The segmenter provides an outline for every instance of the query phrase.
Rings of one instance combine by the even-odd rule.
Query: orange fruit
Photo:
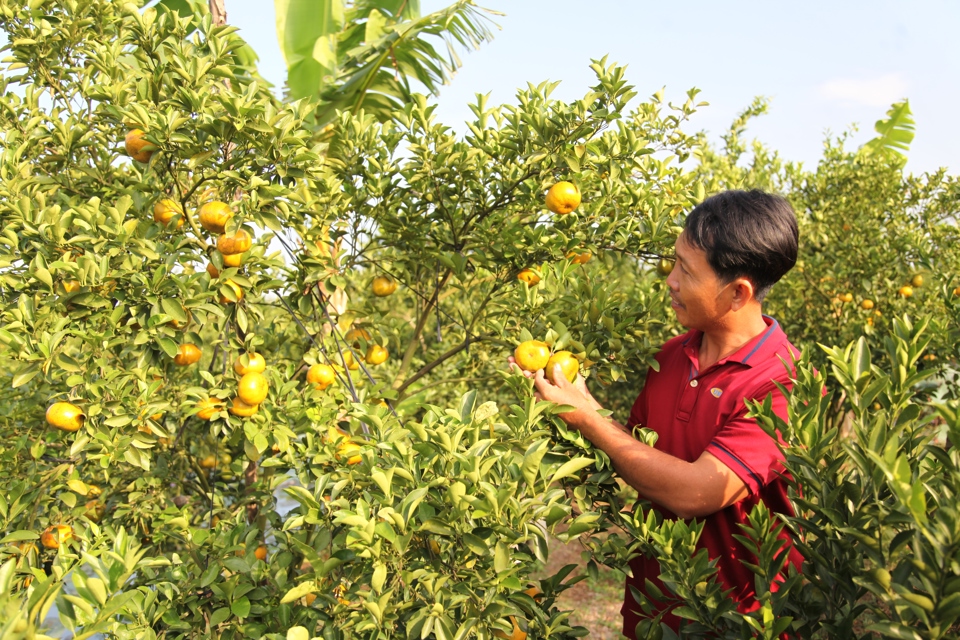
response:
[[[843,293],[838,296],[838,298],[841,302],[845,303],[849,303],[853,301],[853,294],[851,293]]]
[[[63,524],[59,524],[49,526],[43,531],[40,538],[42,546],[49,549],[58,549],[62,543],[66,542],[73,538],[73,530],[71,526]]]
[[[314,385],[317,390],[323,390],[332,384],[336,379],[336,373],[332,366],[320,363],[312,365],[308,370],[306,377],[308,382]]]
[[[315,601],[317,597],[315,593],[309,593],[304,596],[304,602],[306,606],[311,606],[314,601]]]
[[[868,299],[861,300],[860,307],[864,310],[869,310],[873,309],[875,304],[872,300]]]
[[[243,263],[243,253],[238,253],[236,254],[222,255],[222,264],[226,267],[235,268],[239,268]]]
[[[262,561],[266,561],[268,553],[268,550],[266,546],[261,544],[255,549],[254,553],[255,559]]]
[[[521,342],[515,349],[514,356],[517,365],[526,371],[536,371],[545,367],[550,359],[550,348],[546,343],[535,340]]]
[[[244,356],[238,357],[233,366],[235,372],[239,375],[243,376],[249,373],[262,373],[266,367],[265,359],[262,355],[255,353],[249,353]],[[243,363],[246,358],[246,364]]]
[[[559,364],[561,368],[561,372],[569,382],[573,382],[579,372],[579,362],[570,351],[558,351],[549,358],[545,368],[545,374],[548,379],[555,384],[554,373],[554,367]]]
[[[87,490],[86,497],[92,499],[97,497],[102,494],[102,490],[97,485],[87,484]]]
[[[195,405],[201,409],[195,414],[200,419],[208,421],[212,419],[218,412],[222,410],[222,402],[212,398],[204,398]]]
[[[956,296],[960,296],[960,285],[953,290],[953,295]]]
[[[244,296],[244,290],[234,281],[230,279],[227,279],[222,286],[227,287],[233,292],[236,298],[236,303],[242,300]],[[219,298],[220,304],[229,304],[235,302],[221,292]]]
[[[213,469],[218,466],[218,462],[217,457],[211,454],[204,457],[198,463],[201,468],[206,469]]]
[[[339,445],[337,449],[337,458],[341,461],[345,459],[348,465],[353,465],[358,464],[362,461],[362,457],[360,454],[360,445],[352,442],[347,439]]]
[[[659,260],[656,268],[657,272],[662,276],[669,276],[673,269],[676,261],[667,258],[663,258]]]
[[[397,283],[393,278],[383,275],[379,275],[374,278],[371,285],[374,295],[380,297],[388,296],[394,293],[397,288]]]
[[[202,352],[197,346],[189,343],[184,343],[179,346],[178,353],[174,358],[174,363],[179,366],[187,366],[198,362],[201,358]]]
[[[166,226],[176,217],[177,219],[176,228],[181,227],[184,223],[184,218],[182,209],[179,203],[171,199],[161,199],[153,206],[153,217],[156,222]]]
[[[344,340],[349,343],[355,348],[361,348],[360,340],[368,342],[371,340],[371,334],[362,328],[350,328],[344,336]]]
[[[508,616],[513,626],[511,634],[509,635],[501,631],[495,631],[494,633],[495,637],[502,638],[509,640],[525,640],[528,634],[520,628],[514,616]]]
[[[517,279],[527,284],[527,286],[533,286],[539,283],[541,279],[539,275],[533,270],[529,268],[525,268],[518,273]]]
[[[243,375],[238,383],[237,392],[237,397],[247,405],[260,405],[266,398],[268,393],[269,385],[265,376],[261,373],[254,372]]]
[[[568,214],[576,209],[581,204],[581,194],[578,188],[572,183],[566,181],[562,181],[553,185],[549,190],[546,196],[545,202],[546,206],[551,212],[562,215]]]
[[[93,522],[99,523],[105,514],[106,512],[106,505],[97,500],[91,500],[85,503],[84,517]]]
[[[343,360],[347,369],[352,370],[359,370],[359,363],[355,359],[351,350],[344,350],[343,355]]]
[[[585,264],[590,261],[592,256],[591,252],[587,251],[583,252],[571,251],[565,257],[570,260],[575,264]]]
[[[898,292],[901,297],[908,298],[913,295],[913,289],[910,285],[906,285],[901,287]]]
[[[389,356],[388,350],[381,345],[371,344],[367,350],[365,359],[368,364],[373,365],[378,365],[386,361]]]
[[[924,278],[922,274],[917,274],[912,277],[911,282],[912,286],[916,288],[922,287],[924,283]]]
[[[204,203],[199,209],[198,214],[199,222],[204,229],[213,233],[222,234],[228,221],[232,218],[233,213],[229,205],[220,201],[215,200]]]
[[[212,262],[211,262],[206,265],[206,272],[210,275],[211,279],[215,279],[219,278],[220,272]]]
[[[80,283],[76,280],[63,281],[62,286],[66,293],[71,293],[77,291],[80,287]]]
[[[543,593],[537,586],[532,586],[523,592],[532,598],[537,602],[542,601],[543,597]]]
[[[243,229],[238,229],[233,235],[224,234],[219,236],[217,243],[217,248],[223,255],[227,255],[243,253],[249,250],[252,245],[252,238],[248,232]]]
[[[236,416],[243,417],[249,417],[254,415],[257,411],[259,405],[249,405],[239,398],[234,398],[228,412]]]
[[[82,427],[85,416],[80,408],[68,402],[56,402],[48,407],[46,414],[46,420],[50,425],[62,430],[70,432],[76,432]]]
[[[128,156],[139,162],[143,163],[147,163],[156,149],[156,147],[145,139],[145,132],[140,129],[132,129],[125,135],[125,150]]]

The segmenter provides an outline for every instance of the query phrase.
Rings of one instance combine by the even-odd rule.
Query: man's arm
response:
[[[597,411],[600,405],[578,389],[583,385],[582,378],[571,385],[562,374],[553,377],[560,383],[553,385],[544,376],[543,371],[538,371],[534,377],[538,395],[544,400],[574,406],[575,410],[559,415],[571,428],[575,428],[610,457],[618,474],[644,497],[685,519],[710,515],[746,497],[749,492],[744,481],[726,465],[710,453],[705,452],[694,462],[690,463],[650,447],[636,440],[623,425],[602,416]]]

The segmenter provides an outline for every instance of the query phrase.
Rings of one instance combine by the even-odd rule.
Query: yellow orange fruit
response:
[[[66,293],[72,293],[80,289],[80,283],[76,280],[67,280],[62,283],[62,287]]]
[[[199,460],[199,466],[204,469],[215,469],[218,465],[218,461],[215,455],[210,454],[205,456]]]
[[[875,305],[874,301],[869,299],[865,299],[861,301],[860,306],[864,310],[869,310],[873,309]]]
[[[155,221],[165,226],[168,225],[176,216],[177,220],[176,227],[178,228],[183,225],[184,221],[183,211],[179,203],[171,199],[161,199],[153,206],[153,217]]]
[[[321,363],[312,365],[308,370],[306,377],[308,382],[314,385],[316,389],[321,390],[325,389],[335,381],[336,377],[336,373],[332,366]]]
[[[667,258],[663,258],[659,260],[656,268],[658,273],[662,276],[669,276],[673,269],[676,261]]]
[[[898,292],[901,297],[908,298],[913,295],[913,289],[910,285],[906,285],[901,287]]]
[[[853,301],[853,294],[851,293],[843,293],[838,296],[838,298],[841,302],[845,303],[849,303]]]
[[[234,370],[237,374],[242,376],[251,373],[261,373],[265,371],[266,365],[265,359],[262,355],[255,353],[249,353],[244,356],[237,358],[233,366]],[[246,365],[244,362],[246,359]]]
[[[174,358],[174,363],[179,366],[186,366],[191,365],[197,362],[201,359],[202,352],[197,346],[189,343],[184,343],[179,346],[178,353]]]
[[[354,359],[353,352],[349,350],[345,350],[343,353],[343,360],[345,365],[347,369],[352,370],[359,370],[359,363]]]
[[[128,156],[139,162],[143,163],[147,163],[156,149],[154,145],[145,139],[145,132],[140,129],[132,129],[125,135],[125,150]]]
[[[206,272],[210,275],[211,279],[215,279],[219,278],[220,272],[212,262],[211,262],[206,265]]]
[[[568,214],[576,209],[581,204],[581,194],[577,186],[564,180],[553,185],[548,191],[545,201],[546,206],[551,212],[562,215]]]
[[[570,351],[556,351],[549,359],[545,367],[545,374],[548,379],[555,384],[554,371],[555,366],[559,365],[564,376],[569,382],[573,382],[576,378],[579,371],[579,362]]]
[[[361,345],[360,340],[368,342],[371,340],[371,336],[369,332],[362,328],[350,328],[344,336],[344,340],[349,343],[355,348],[360,348]]]
[[[233,217],[233,213],[229,205],[221,201],[213,200],[203,204],[198,211],[198,218],[201,225],[204,229],[213,233],[222,234],[228,221]]]
[[[98,500],[91,500],[85,503],[84,517],[93,522],[99,523],[105,514],[106,512],[106,506]]]
[[[49,424],[61,430],[71,432],[76,432],[82,427],[85,416],[80,408],[73,404],[68,402],[56,402],[48,407],[46,414],[46,419]]]
[[[911,278],[911,283],[914,288],[919,288],[923,286],[924,282],[924,277],[920,274],[916,274]]]
[[[392,277],[381,275],[374,278],[371,285],[374,295],[380,297],[385,297],[394,293],[397,288],[397,283]]]
[[[237,392],[237,397],[247,405],[260,405],[267,397],[269,386],[267,379],[263,374],[254,372],[243,375],[238,383]]]
[[[42,533],[40,538],[42,546],[49,549],[58,549],[60,545],[68,541],[73,538],[73,530],[71,526],[62,524],[48,526]]]
[[[256,559],[262,561],[266,561],[268,553],[268,548],[264,545],[259,545],[254,551],[254,555]]]
[[[236,254],[222,255],[222,263],[224,267],[235,268],[239,268],[243,263],[243,253],[238,253]]]
[[[541,279],[539,275],[533,270],[529,268],[525,268],[518,273],[517,279],[527,284],[527,286],[533,286],[539,283]]]
[[[259,405],[249,405],[239,398],[234,398],[228,412],[239,417],[249,417],[255,415]]]
[[[208,421],[212,419],[218,412],[222,410],[223,403],[221,401],[211,398],[204,398],[195,405],[201,409],[195,414],[200,419]]]
[[[543,597],[543,593],[537,586],[532,586],[523,592],[532,598],[537,602],[542,601]]]
[[[545,367],[550,359],[550,347],[545,342],[534,340],[521,342],[515,349],[514,356],[517,365],[522,369],[528,371],[536,371]]]
[[[229,255],[243,253],[249,250],[252,245],[252,238],[248,232],[243,229],[238,229],[235,233],[220,235],[217,242],[217,248],[224,256]]]
[[[231,279],[227,279],[222,286],[228,287],[233,293],[236,298],[236,303],[242,300],[244,296],[244,290],[236,282]],[[235,302],[222,292],[220,293],[219,300],[221,304],[229,304]]]
[[[525,640],[528,634],[520,628],[518,623],[514,616],[509,616],[509,619],[514,627],[509,635],[501,631],[495,631],[494,633],[495,637],[502,638],[508,640]]]
[[[358,464],[362,461],[362,457],[359,452],[361,448],[358,444],[352,442],[347,439],[338,446],[337,451],[337,458],[342,461],[345,460],[348,465],[353,465]]]
[[[388,350],[383,346],[375,344],[371,344],[367,350],[365,360],[369,365],[378,365],[386,361],[389,356]]]
[[[304,604],[307,606],[311,606],[316,599],[317,598],[316,594],[312,593],[309,593],[304,596]]]
[[[571,251],[565,257],[575,264],[585,264],[590,261],[592,256],[591,252],[587,251],[583,252]]]

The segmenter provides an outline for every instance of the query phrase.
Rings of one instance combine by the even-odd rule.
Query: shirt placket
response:
[[[679,421],[689,422],[695,408],[699,392],[700,381],[699,374],[691,361],[688,379],[681,394],[676,417]]]

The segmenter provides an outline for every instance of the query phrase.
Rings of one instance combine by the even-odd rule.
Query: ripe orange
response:
[[[306,377],[308,382],[314,385],[316,389],[321,390],[325,389],[335,381],[336,377],[336,373],[332,366],[320,363],[313,365],[308,369]]]
[[[348,350],[344,350],[343,355],[343,360],[347,369],[351,370],[351,371],[359,369],[359,364],[354,358],[352,351]]]
[[[180,345],[178,353],[174,358],[174,363],[179,366],[187,366],[198,362],[201,358],[202,352],[197,346],[189,343],[185,343]]]
[[[872,300],[868,299],[861,300],[860,307],[864,310],[870,310],[874,308],[875,304]]]
[[[211,454],[201,458],[198,464],[201,468],[206,469],[213,469],[218,466],[218,462],[217,457]]]
[[[374,295],[380,297],[385,297],[394,293],[397,288],[397,282],[391,277],[383,275],[379,275],[374,278],[371,285]]]
[[[551,212],[562,215],[568,214],[576,209],[581,204],[581,194],[577,186],[564,180],[553,185],[549,190],[546,196],[545,202],[546,206]]]
[[[953,295],[956,296],[960,296],[960,285],[953,290]]]
[[[533,270],[529,268],[525,268],[518,273],[517,279],[527,284],[527,286],[533,286],[539,283],[541,279],[539,275]]]
[[[556,351],[550,358],[545,367],[545,374],[548,379],[555,384],[554,371],[554,367],[559,364],[563,375],[571,382],[575,380],[579,371],[579,362],[570,351]]]
[[[844,293],[839,295],[838,298],[841,302],[845,303],[849,303],[853,301],[853,297],[852,293],[847,292],[849,293]]]
[[[236,254],[222,255],[222,263],[224,267],[235,268],[239,268],[243,263],[243,253],[238,253]]]
[[[566,258],[570,260],[575,264],[585,264],[590,261],[592,255],[590,251],[580,252],[572,251],[566,254]]]
[[[922,287],[924,283],[924,278],[922,274],[916,274],[911,278],[911,283],[913,287],[918,288]]]
[[[541,602],[543,598],[543,594],[541,590],[536,586],[532,586],[523,592],[532,598],[537,602]]]
[[[242,376],[238,384],[237,393],[238,398],[248,405],[259,405],[266,399],[269,387],[266,377],[261,373],[248,373]]]
[[[40,538],[42,546],[49,549],[58,549],[62,543],[66,542],[73,538],[73,530],[71,526],[63,524],[59,524],[49,526],[43,531]]]
[[[495,631],[494,633],[495,637],[502,638],[509,640],[525,640],[528,634],[520,628],[514,616],[509,616],[509,619],[513,625],[512,633],[509,635],[501,631]]]
[[[219,234],[224,233],[225,226],[232,217],[233,213],[229,205],[221,201],[213,200],[202,205],[198,211],[198,216],[201,226],[208,231]]]
[[[268,548],[264,545],[260,545],[254,550],[254,555],[256,559],[262,561],[266,561],[268,553]]]
[[[211,279],[215,279],[219,278],[220,272],[212,262],[211,262],[206,265],[206,272],[210,275]]]
[[[262,373],[266,367],[265,359],[262,355],[255,353],[249,353],[244,356],[238,357],[233,366],[235,372],[239,375],[243,376],[249,373]],[[243,363],[246,358],[246,364]]]
[[[153,217],[155,221],[165,226],[169,224],[176,216],[177,219],[176,228],[181,227],[184,223],[184,218],[183,211],[180,204],[174,200],[170,199],[161,199],[153,206]]]
[[[365,359],[368,364],[373,365],[378,365],[386,361],[389,356],[388,350],[383,346],[375,344],[371,344],[367,350]]]
[[[348,465],[353,465],[358,464],[362,461],[362,457],[359,452],[361,448],[358,444],[352,442],[346,439],[337,447],[337,458],[341,461],[345,459]]]
[[[156,147],[145,139],[145,132],[140,129],[132,129],[125,135],[125,150],[128,156],[139,162],[143,163],[147,163],[156,149]]]
[[[900,288],[898,292],[901,297],[908,298],[913,295],[913,289],[910,285],[905,285]]]
[[[232,235],[224,234],[219,236],[217,243],[218,250],[224,255],[243,253],[249,250],[252,245],[252,238],[248,232],[243,229],[239,229]]]
[[[234,398],[228,412],[236,416],[243,417],[249,417],[254,415],[258,409],[258,405],[249,405],[239,398]]]
[[[102,494],[102,490],[97,485],[87,484],[87,490],[86,497],[92,499],[97,497]]]
[[[84,517],[93,522],[99,523],[105,514],[106,512],[106,506],[98,500],[91,500],[85,503]]]
[[[360,340],[368,342],[371,340],[371,334],[362,328],[350,328],[344,336],[344,340],[349,343],[355,348],[361,348]]]
[[[238,302],[244,298],[244,290],[234,281],[228,278],[222,285],[232,290],[236,298],[236,302]],[[220,304],[229,304],[235,302],[221,292],[219,298]]]
[[[656,268],[658,273],[662,276],[669,276],[673,269],[676,261],[667,258],[663,258],[659,260]]]
[[[522,369],[528,371],[536,371],[543,368],[548,362],[550,358],[550,348],[546,343],[535,340],[521,342],[515,349],[514,356],[516,363]]]
[[[70,432],[76,432],[82,427],[85,416],[80,408],[68,402],[56,402],[48,407],[46,414],[46,420],[50,425],[62,430]]]
[[[304,602],[306,606],[311,606],[314,601],[315,601],[317,597],[315,593],[309,593],[304,596]]]
[[[200,419],[208,421],[212,419],[218,412],[222,410],[222,402],[212,398],[204,398],[198,402],[196,406],[201,408],[195,415]]]
[[[80,287],[80,283],[76,280],[67,280],[62,283],[63,290],[67,293],[71,293],[77,291]]]

